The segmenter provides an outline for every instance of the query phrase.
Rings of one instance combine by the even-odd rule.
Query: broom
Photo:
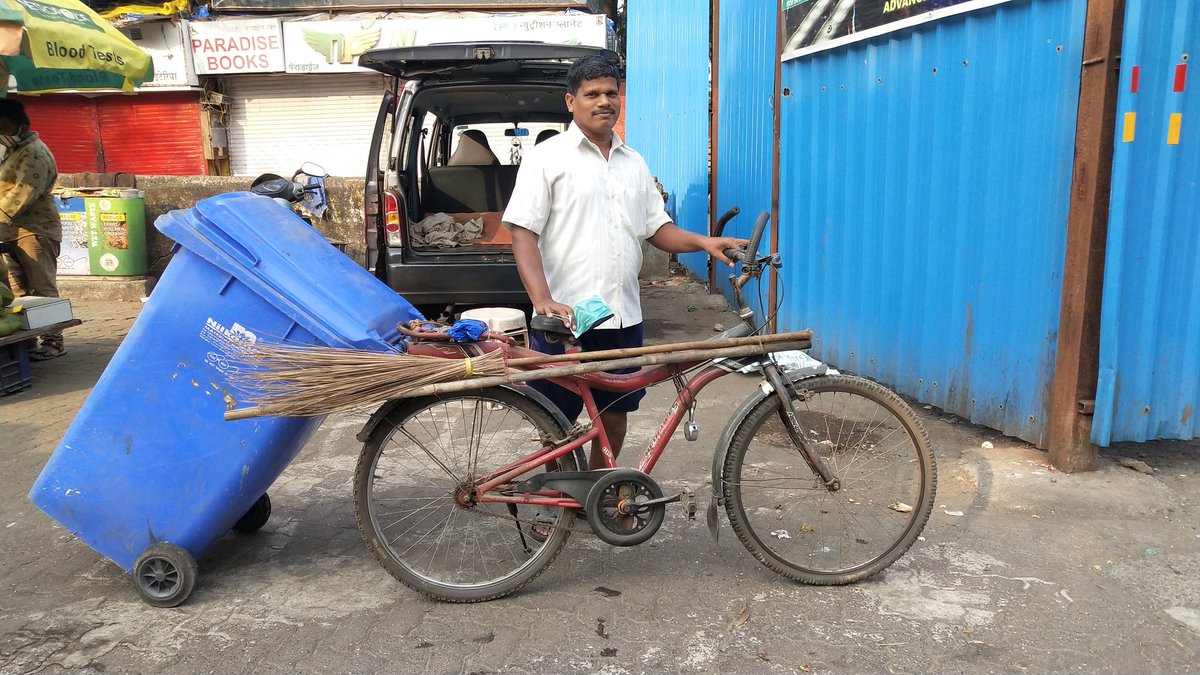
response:
[[[805,349],[811,346],[811,331],[677,343],[623,349],[506,359],[501,349],[480,356],[461,359],[314,346],[261,343],[239,346],[238,364],[248,367],[230,375],[231,381],[247,395],[244,401],[253,407],[227,410],[225,420],[235,420],[267,415],[294,417],[314,416],[354,409],[412,395],[437,395],[483,387],[592,373],[618,368],[704,361],[720,357],[733,358],[789,349]],[[534,365],[550,365],[545,369],[523,370]]]
[[[483,376],[506,375],[503,351],[497,351],[461,359],[305,345],[256,343],[239,346],[239,355],[235,360],[243,368],[229,375],[231,382],[256,404],[271,406],[277,415],[292,417],[315,416],[354,409],[403,397],[412,391],[430,384]]]

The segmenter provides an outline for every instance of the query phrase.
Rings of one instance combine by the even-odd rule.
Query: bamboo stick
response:
[[[521,382],[594,373],[612,369],[706,361],[718,358],[729,358],[749,356],[760,356],[769,352],[805,349],[811,346],[811,340],[803,339],[790,342],[777,342],[768,350],[757,344],[711,349],[676,351],[659,354],[652,354],[595,363],[588,363],[515,372],[508,375],[483,377],[431,384],[416,388],[406,393],[403,398],[452,393]],[[224,420],[233,421],[280,414],[283,406],[269,405],[229,410],[224,413]],[[361,404],[383,403],[381,401],[365,401]]]
[[[811,340],[812,331],[806,330],[796,332],[732,338],[717,340],[706,340],[646,346],[635,348],[616,349],[557,355],[549,355],[511,359],[506,362],[508,366],[513,367],[567,361],[588,361],[621,358],[683,350],[705,350],[746,345],[770,344],[800,340]]]

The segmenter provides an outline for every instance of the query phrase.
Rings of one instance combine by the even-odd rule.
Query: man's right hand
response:
[[[535,302],[533,308],[535,314],[560,318],[568,328],[574,330],[576,326],[573,311],[570,306],[551,300],[540,302]]]

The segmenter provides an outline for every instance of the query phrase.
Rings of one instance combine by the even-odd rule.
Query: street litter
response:
[[[964,516],[964,512],[960,511],[943,510],[944,514],[948,516],[960,517]]]
[[[1141,460],[1125,457],[1123,457],[1117,460],[1121,466],[1134,470],[1147,475],[1153,475],[1154,469]]]
[[[732,628],[737,628],[750,619],[750,612],[747,603],[743,599],[739,613],[732,623]]]
[[[994,444],[989,441],[985,441],[981,443],[981,448],[986,449],[992,449],[994,448]]]
[[[913,511],[913,507],[907,504],[897,501],[889,505],[889,508],[895,511],[902,513],[909,513]]]

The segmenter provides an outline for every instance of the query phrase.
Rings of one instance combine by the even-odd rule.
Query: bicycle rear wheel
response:
[[[808,465],[786,430],[777,397],[766,398],[742,418],[730,440],[723,471],[727,515],[737,536],[751,554],[770,569],[792,580],[821,585],[845,584],[866,578],[888,567],[911,547],[926,523],[934,503],[936,469],[927,434],[910,407],[892,391],[861,377],[820,376],[797,383],[800,393],[793,401],[802,432],[840,482],[840,490],[831,493]]]
[[[495,388],[440,397],[420,398],[400,405],[379,423],[364,445],[355,474],[355,513],[360,532],[377,559],[397,580],[432,598],[453,602],[477,602],[507,595],[533,580],[558,554],[569,535],[575,512],[566,509],[491,503],[472,503],[459,497],[471,477],[486,474],[544,447],[546,439],[561,437],[565,432],[545,408],[512,389]],[[576,470],[578,454],[562,456],[551,469]],[[530,535],[530,525],[535,519],[551,531],[543,542]]]

